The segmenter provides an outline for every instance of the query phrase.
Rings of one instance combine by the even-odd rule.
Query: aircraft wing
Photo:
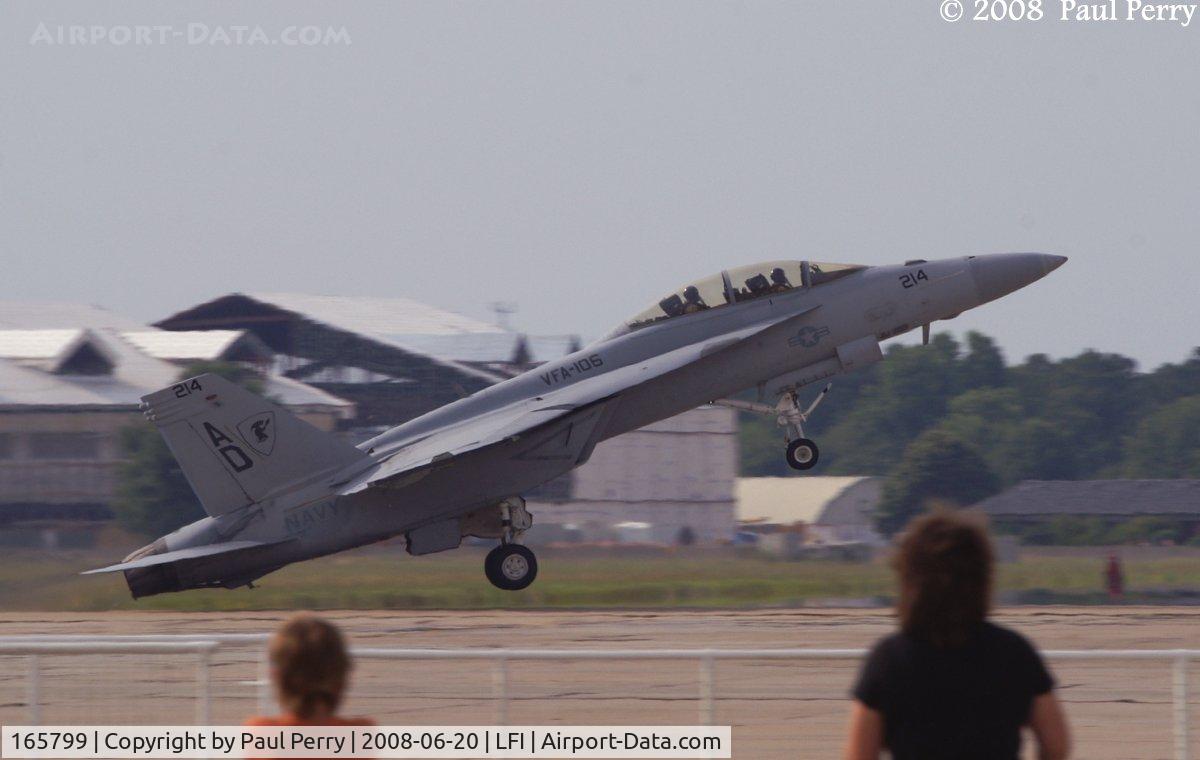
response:
[[[585,434],[583,441],[574,431],[566,433],[566,439],[579,449],[580,462],[585,459],[595,441],[585,440],[589,436],[594,438],[607,405],[600,403],[627,388],[679,369],[702,358],[731,347],[768,329],[803,319],[821,306],[817,306],[765,323],[761,322],[708,340],[695,343],[595,377],[580,381],[533,399],[527,399],[448,427],[413,441],[373,467],[357,475],[338,489],[344,495],[396,480],[422,469],[488,446],[529,435],[571,415],[576,415],[573,425]]]
[[[95,574],[122,571],[185,560],[197,559],[217,555],[262,548],[288,542],[291,538],[284,541],[270,542],[248,541],[235,541],[204,545],[149,555],[133,560],[97,569],[85,571],[80,574]]]
[[[548,395],[539,400],[522,401],[444,429],[410,443],[368,470],[358,474],[339,488],[340,494],[351,494],[372,486],[392,485],[411,473],[441,464],[458,456],[502,442],[533,434],[541,428],[565,422],[572,427],[577,422],[589,437],[595,429],[602,409],[594,409],[602,405],[551,401]],[[588,440],[567,434],[574,456],[585,458],[590,449]],[[576,418],[569,422],[563,419],[577,412]],[[560,454],[567,457],[569,451],[565,449]]]

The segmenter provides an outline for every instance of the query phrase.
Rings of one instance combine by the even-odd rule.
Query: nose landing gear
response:
[[[832,383],[828,383],[807,408],[801,412],[798,398],[794,390],[782,395],[777,406],[778,413],[777,422],[786,429],[787,444],[785,454],[786,463],[795,470],[809,470],[817,464],[819,457],[819,449],[813,441],[804,437],[803,426],[832,387]]]
[[[801,470],[808,470],[815,466],[819,457],[819,449],[812,440],[805,438],[798,438],[789,442],[786,447],[785,458],[788,465],[794,469]]]
[[[734,399],[722,399],[712,403],[740,410],[775,416],[778,424],[786,429],[786,441],[785,460],[790,467],[797,470],[809,470],[817,464],[819,457],[819,449],[813,440],[804,437],[803,426],[819,404],[831,389],[833,383],[828,383],[805,410],[801,410],[795,389],[784,392],[775,406]]]

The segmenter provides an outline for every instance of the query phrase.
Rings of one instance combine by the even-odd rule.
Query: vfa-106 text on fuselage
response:
[[[584,349],[428,413],[357,446],[309,426],[281,408],[211,373],[189,379],[143,398],[146,415],[159,428],[209,516],[155,541],[116,565],[90,572],[123,571],[134,597],[211,586],[239,587],[285,565],[404,534],[412,555],[457,548],[466,535],[500,540],[485,562],[486,576],[500,589],[525,588],[537,574],[535,556],[519,541],[532,522],[521,495],[585,462],[598,442],[709,402],[773,414],[786,430],[786,461],[803,470],[816,463],[819,449],[803,434],[803,424],[824,391],[806,409],[799,404],[798,389],[881,360],[881,340],[930,324],[1005,295],[1046,275],[1065,261],[1062,256],[1014,252],[874,267],[787,261],[741,267],[687,284]],[[732,400],[729,396],[757,387],[760,402]]]

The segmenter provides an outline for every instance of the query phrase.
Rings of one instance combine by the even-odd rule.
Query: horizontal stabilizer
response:
[[[183,549],[145,556],[138,559],[96,569],[85,571],[80,574],[95,574],[122,571],[218,555],[271,546],[286,543],[292,539],[286,541],[272,542],[244,541],[235,541],[191,547]]]

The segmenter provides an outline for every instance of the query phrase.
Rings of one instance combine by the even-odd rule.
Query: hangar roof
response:
[[[21,366],[11,361],[0,360],[0,409],[18,410],[36,408],[80,407],[91,408],[109,408],[135,410],[140,403],[140,397],[169,384],[177,378],[177,369],[166,382],[154,385],[147,383],[134,383],[118,378],[105,378],[56,375]],[[292,409],[307,407],[334,407],[342,417],[352,416],[354,405],[350,402],[298,381],[272,374],[264,383],[264,393]]]
[[[0,330],[0,358],[15,359],[52,359],[58,356],[71,345],[82,338],[85,330],[73,329]]]
[[[0,359],[0,409],[11,409],[21,407],[136,407],[139,401],[138,389],[111,378],[105,378],[99,382],[94,382],[95,378],[86,378],[86,382],[79,382],[80,378],[55,375],[20,365],[11,361]]]
[[[177,381],[181,369],[170,361],[221,359],[231,347],[245,345],[270,353],[256,338],[239,330],[198,333],[157,331],[98,307],[56,303],[0,302],[0,391],[0,408],[23,411],[30,408],[89,407],[134,410],[140,403],[140,397]],[[331,407],[344,417],[353,416],[353,403],[296,380],[270,374],[264,380],[264,393],[291,408]],[[91,363],[86,369],[72,360],[85,351]],[[52,327],[35,327],[42,323],[43,307],[45,319]],[[13,330],[14,322],[24,327]],[[87,323],[94,318],[100,325]]]
[[[243,330],[170,331],[154,329],[145,329],[140,331],[122,331],[121,336],[143,352],[155,358],[171,361],[215,361],[226,357],[232,349],[240,343],[252,345],[254,351],[267,360],[270,356],[270,350],[251,334]]]
[[[154,358],[172,361],[214,361],[223,359],[239,342],[252,348],[254,352],[269,360],[271,351],[252,335],[240,330],[224,330],[177,332],[144,329],[139,331],[121,331],[115,334],[132,344],[140,351]],[[60,360],[94,335],[93,331],[80,328],[65,329],[38,329],[0,330],[0,358],[31,362]],[[95,347],[102,349],[105,345],[100,341]],[[53,371],[57,367],[46,366]]]
[[[115,358],[109,347],[89,329],[49,329],[45,330],[0,330],[0,359],[7,359],[28,367],[56,373],[78,373],[81,362],[91,366],[91,374],[110,374]]]
[[[359,297],[257,292],[222,296],[162,319],[156,324],[173,329],[230,325],[245,327],[262,320],[261,316],[241,313],[247,300],[292,314],[297,318],[363,337],[489,382],[501,380],[505,376],[472,365],[511,362],[522,353],[529,362],[547,361],[568,354],[578,346],[578,338],[568,335],[530,336],[413,300],[399,297]],[[229,308],[219,309],[225,303]]]
[[[438,335],[501,333],[502,329],[496,326],[412,300],[399,297],[361,297],[314,295],[294,293],[259,293],[246,293],[248,297],[357,333],[396,336],[409,334]]]
[[[578,349],[578,339],[572,335],[528,336],[513,332],[501,330],[497,332],[447,335],[427,335],[409,334],[389,336],[392,341],[409,349],[447,360],[478,363],[511,361],[521,349],[523,343],[528,355],[528,361],[539,363],[553,360]]]
[[[754,522],[779,525],[810,524],[824,524],[834,515],[825,515],[826,508],[849,488],[871,478],[862,476],[825,476],[821,477],[751,477],[739,478],[735,487],[735,494],[737,502],[737,515],[739,522]]]
[[[528,336],[460,314],[402,297],[358,297],[315,295],[291,293],[249,293],[249,297],[351,332],[375,336],[400,347],[447,361],[470,362],[494,362],[511,360],[523,338],[532,361],[543,362],[568,354],[578,341],[573,335]]]
[[[1169,479],[1155,480],[1138,480],[1044,481],[1032,480],[1024,481],[1002,493],[979,502],[976,507],[995,517],[1025,517],[1071,515],[1163,515],[1176,514],[1200,517],[1200,480]]]

